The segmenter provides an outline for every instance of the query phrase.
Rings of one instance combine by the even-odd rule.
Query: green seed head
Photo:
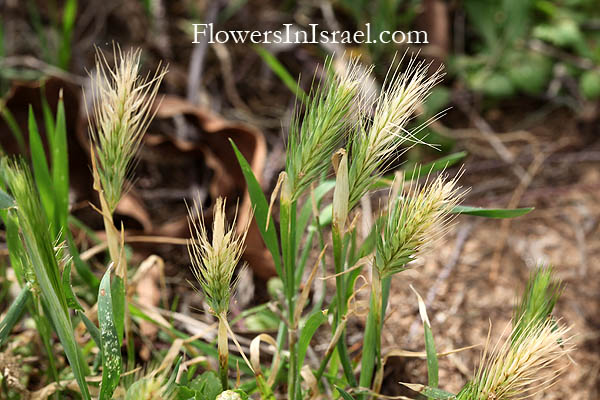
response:
[[[376,264],[379,274],[383,277],[388,276],[406,269],[406,264],[414,259],[418,254],[422,253],[445,234],[450,219],[447,215],[459,201],[461,197],[454,179],[448,180],[445,176],[441,175],[431,182],[427,182],[420,188],[411,183],[407,191],[395,199],[391,199],[388,208],[388,215],[383,217],[382,228],[382,234],[378,237],[376,260]]]
[[[219,316],[226,314],[228,310],[231,290],[235,284],[232,280],[234,271],[242,256],[244,249],[244,243],[248,226],[241,234],[235,233],[235,218],[231,226],[227,225],[225,213],[225,202],[222,198],[218,198],[214,207],[212,233],[212,239],[210,241],[203,217],[199,223],[193,223],[193,216],[190,211],[190,228],[192,240],[188,246],[189,253],[192,264],[192,271],[198,281],[213,314]],[[201,215],[198,205],[194,202],[194,210],[197,215]]]
[[[324,80],[315,90],[309,101],[301,125],[297,114],[292,121],[288,141],[286,163],[286,170],[291,191],[291,201],[296,200],[312,182],[330,167],[330,158],[345,137],[351,121],[350,114],[358,92],[360,78],[356,62],[350,62],[344,73],[335,75],[331,69],[331,62],[326,62],[325,69],[328,74]]]

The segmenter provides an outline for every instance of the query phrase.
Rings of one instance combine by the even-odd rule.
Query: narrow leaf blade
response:
[[[31,293],[28,286],[24,286],[21,291],[17,297],[13,302],[9,308],[5,316],[0,323],[0,347],[4,344],[14,326],[18,321],[23,313],[28,302],[31,296]]]
[[[426,306],[423,300],[417,291],[411,286],[411,288],[417,297],[420,315],[423,322],[425,341],[427,359],[428,375],[428,385],[432,388],[437,388],[439,380],[439,371],[437,353],[435,348],[435,344],[428,315],[427,316]]]
[[[38,127],[31,105],[29,111],[28,123],[29,131],[29,141],[35,181],[41,200],[44,210],[49,221],[54,221],[54,213],[55,207],[53,185],[42,140],[39,132]],[[55,231],[58,231],[58,227],[54,227]]]
[[[100,328],[103,371],[99,399],[104,400],[111,399],[114,391],[118,384],[122,370],[122,364],[119,340],[113,315],[113,310],[110,279],[111,272],[111,268],[109,268],[102,279],[100,285],[98,300],[98,317]]]
[[[305,104],[307,103],[308,99],[307,95],[298,84],[298,83],[276,57],[264,48],[260,46],[253,46],[254,49],[261,58],[290,90]]]
[[[101,349],[102,347],[101,333],[99,329],[83,312],[79,312],[78,315],[80,316],[90,335],[98,347],[99,348]]]
[[[14,199],[8,194],[2,190],[0,188],[0,209],[6,209],[10,208],[14,206]]]
[[[303,365],[305,356],[310,342],[316,331],[327,319],[327,316],[322,311],[318,310],[309,317],[302,328],[300,337],[298,341],[298,345],[297,349],[298,353],[298,369],[301,369]]]
[[[56,217],[55,221],[60,228],[64,230],[68,229],[67,222],[69,199],[69,178],[68,151],[66,129],[66,120],[64,106],[61,94],[57,109],[56,122],[52,144],[52,174],[55,193]]]
[[[245,179],[252,204],[254,208],[254,214],[260,232],[262,237],[274,260],[275,266],[279,276],[282,276],[281,263],[281,256],[278,243],[277,234],[275,230],[274,223],[270,223],[268,228],[266,228],[269,206],[266,198],[248,162],[231,139],[230,141]]]
[[[83,311],[82,307],[79,303],[72,289],[71,280],[71,263],[67,263],[64,268],[61,281],[62,281],[62,287],[65,294],[68,307],[75,310]]]
[[[340,393],[341,397],[345,400],[354,400],[354,398],[343,389],[337,386],[335,386],[336,390]]]
[[[453,208],[452,213],[469,215],[497,219],[514,218],[525,215],[529,213],[535,209],[533,207],[510,209],[506,209],[484,208],[458,205]]]

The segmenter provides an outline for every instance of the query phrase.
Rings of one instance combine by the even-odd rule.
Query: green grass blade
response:
[[[80,348],[74,335],[65,295],[62,291],[58,264],[53,246],[53,240],[50,236],[49,231],[42,228],[48,226],[48,222],[42,210],[41,202],[34,186],[33,179],[27,166],[22,163],[2,160],[8,185],[15,199],[18,222],[26,253],[28,262],[34,274],[39,288],[46,317],[50,319],[62,345],[75,379],[80,387],[82,397],[86,400],[91,399],[85,378],[89,370],[82,357]]]
[[[94,341],[99,349],[102,349],[101,333],[98,327],[86,316],[84,312],[78,312],[78,315],[81,317],[83,322],[91,336],[93,341]]]
[[[467,152],[461,151],[463,152],[457,152],[441,158],[430,163],[425,164],[413,169],[404,169],[404,180],[408,181],[416,179],[426,176],[429,174],[443,170],[457,163],[465,157],[467,156]],[[389,174],[377,180],[371,187],[371,189],[378,189],[388,187],[391,185],[394,179],[394,174]]]
[[[49,221],[55,221],[54,210],[54,193],[52,187],[53,185],[48,166],[47,160],[42,141],[31,105],[30,104],[28,120],[29,134],[29,142],[33,167],[33,171],[36,185],[39,193],[44,210]],[[59,227],[54,226],[54,234],[58,233]]]
[[[313,211],[312,208],[312,200],[309,196],[303,205],[299,216],[297,220],[297,229],[296,233],[297,241],[297,248],[299,248],[300,244],[307,226],[312,216]],[[320,184],[314,191],[314,195],[315,201],[318,206],[323,197],[335,187],[335,180],[327,180]]]
[[[122,364],[120,346],[114,319],[110,280],[111,268],[109,268],[100,282],[100,286],[98,298],[98,317],[101,335],[101,341],[102,361],[103,369],[99,400],[106,400],[111,399],[114,391],[118,384],[122,370]]]
[[[331,224],[332,220],[332,207],[333,209],[332,203],[330,203],[324,207],[321,211],[319,217],[320,226],[322,227],[326,227]]]
[[[54,148],[54,144],[53,139],[54,141],[55,120],[52,112],[45,95],[45,86],[41,86],[41,101],[43,113],[44,120],[44,124],[46,135],[50,149]]]
[[[69,174],[68,155],[65,111],[61,92],[57,110],[56,121],[52,143],[52,175],[55,192],[55,210],[57,226],[64,230],[68,229],[67,221],[69,201]]]
[[[76,310],[83,311],[82,307],[79,303],[72,289],[71,280],[71,263],[67,263],[64,268],[62,276],[62,283],[63,293],[65,294],[68,306],[72,309]]]
[[[14,326],[21,317],[25,309],[27,304],[31,297],[31,293],[28,286],[24,286],[17,297],[10,306],[5,316],[0,323],[0,347],[4,344]]]
[[[36,328],[40,336],[41,341],[48,357],[49,375],[56,383],[60,380],[55,358],[53,351],[53,336],[52,327],[49,319],[39,313],[39,307],[34,307],[33,304],[29,307],[30,315],[32,315],[35,322]]]
[[[273,220],[269,225],[268,230],[266,228],[269,206],[266,198],[248,162],[232,140],[230,139],[231,144],[233,148],[246,182],[254,210],[254,214],[260,232],[263,239],[273,258],[277,272],[281,278],[282,275],[281,256]]]
[[[0,209],[7,209],[13,207],[14,207],[14,199],[8,194],[4,191],[0,189]]]
[[[429,319],[427,315],[426,306],[418,292],[411,286],[411,288],[417,297],[420,315],[423,322],[425,341],[427,359],[428,379],[428,386],[431,388],[437,388],[439,380],[439,371],[437,354],[432,331]]]
[[[439,400],[448,400],[455,399],[456,395],[452,393],[437,388],[433,388],[425,385],[404,383],[400,383],[408,388],[425,396],[430,399]]]
[[[78,274],[88,286],[96,292],[98,288],[99,284],[99,280],[93,273],[90,268],[89,264],[82,260],[70,230],[65,231],[69,251]]]
[[[71,44],[72,34],[75,23],[77,11],[78,0],[67,0],[63,12],[61,39],[59,50],[59,66],[63,69],[67,70],[71,59]]]
[[[0,114],[6,123],[9,129],[16,141],[22,154],[26,153],[26,147],[24,137],[21,129],[15,119],[13,115],[3,102],[0,102]]]
[[[529,213],[535,209],[532,207],[512,209],[504,209],[484,208],[468,206],[456,205],[451,212],[457,214],[461,214],[497,219],[514,218],[525,215]]]
[[[317,311],[308,318],[300,330],[301,333],[299,338],[297,347],[298,357],[298,370],[301,370],[303,365],[305,356],[309,345],[312,338],[316,331],[323,323],[327,321],[327,315],[320,311]]]
[[[298,83],[276,57],[264,48],[257,45],[252,47],[262,59],[269,67],[291,91],[306,105],[308,101],[308,97],[305,91],[301,89]]]
[[[431,173],[443,170],[457,163],[461,160],[467,156],[467,152],[463,151],[461,152],[457,152],[441,158],[430,163],[423,165],[411,170],[404,170],[404,180],[411,180],[426,176]]]
[[[42,298],[47,305],[49,316],[52,321],[71,367],[76,380],[81,390],[83,398],[87,400],[91,399],[85,379],[87,373],[77,341],[76,341],[69,316],[63,304],[59,299],[58,293],[54,288],[42,264],[43,262],[34,249],[32,252],[32,242],[26,238],[27,246],[42,294]]]
[[[337,386],[335,386],[335,388],[344,400],[355,400],[352,396],[343,389]]]
[[[124,332],[125,310],[125,287],[123,279],[115,275],[111,288],[112,292],[111,292],[113,312],[113,317],[116,330],[120,345],[123,341]]]
[[[20,286],[24,285],[28,282],[28,278],[25,275],[23,263],[26,258],[23,246],[19,236],[19,228],[17,218],[14,212],[9,212],[4,219],[4,223],[6,228],[6,242],[9,254],[10,263],[16,276]]]

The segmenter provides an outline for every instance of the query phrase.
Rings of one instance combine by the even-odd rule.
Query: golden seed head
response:
[[[418,62],[416,57],[411,57],[404,72],[399,71],[402,60],[395,69],[389,71],[383,91],[375,101],[375,110],[370,125],[363,122],[361,129],[356,129],[351,144],[352,161],[350,171],[350,203],[352,208],[369,189],[372,184],[389,166],[407,144],[421,143],[412,132],[407,129],[407,124],[415,117],[415,113],[428,96],[432,88],[440,81],[443,75],[440,68],[429,76],[428,72],[430,65],[423,61]],[[367,120],[365,115],[360,119]],[[422,125],[417,130],[424,129]]]
[[[107,60],[98,49],[96,57],[96,71],[91,74],[93,102],[93,118],[90,118],[90,133],[98,161],[98,169],[101,186],[110,209],[114,210],[122,195],[124,183],[140,145],[144,134],[154,116],[152,109],[162,79],[167,72],[166,68],[159,67],[153,75],[139,76],[141,50],[131,50],[123,54],[117,46],[114,55],[114,66],[110,67]]]

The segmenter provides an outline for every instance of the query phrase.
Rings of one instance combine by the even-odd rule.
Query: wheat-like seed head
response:
[[[499,341],[495,349],[489,349],[489,340],[485,348],[479,368],[473,380],[468,383],[457,396],[457,400],[509,400],[526,398],[551,386],[561,371],[555,372],[556,363],[572,349],[571,338],[566,337],[571,328],[562,325],[550,315],[562,290],[560,281],[552,280],[552,268],[537,268],[532,275],[521,299],[515,308],[512,323],[513,327],[509,338],[504,341],[501,346]]]
[[[387,215],[383,219],[383,227],[377,243],[376,264],[379,273],[383,278],[406,269],[406,264],[415,258],[417,254],[422,253],[445,234],[451,220],[449,213],[460,200],[462,196],[459,192],[456,179],[447,179],[444,175],[440,175],[431,182],[426,182],[419,188],[416,183],[410,183],[409,188],[396,199],[390,198]]]
[[[96,72],[91,74],[94,116],[90,120],[90,134],[99,163],[98,170],[104,195],[111,211],[113,211],[121,197],[126,179],[145,132],[153,117],[152,107],[160,84],[167,70],[159,67],[154,74],[143,77],[138,74],[141,54],[140,50],[131,50],[123,54],[117,46],[114,56],[114,67],[110,67],[107,60],[98,49],[96,57]]]
[[[221,316],[227,312],[229,307],[230,294],[235,284],[232,280],[234,271],[242,256],[244,249],[244,243],[249,224],[241,235],[235,232],[235,218],[231,226],[227,225],[225,213],[225,202],[222,198],[218,198],[214,207],[213,215],[212,240],[210,239],[202,216],[200,223],[193,223],[193,216],[190,209],[190,230],[192,238],[188,246],[189,253],[192,264],[192,272],[199,283],[208,303],[212,313],[217,316]],[[202,215],[196,202],[193,207],[196,215]]]
[[[287,148],[286,169],[291,190],[291,201],[296,200],[302,193],[316,179],[330,166],[329,161],[331,156],[345,137],[350,120],[349,116],[358,91],[361,70],[357,66],[357,61],[350,61],[344,73],[334,76],[328,60],[325,66],[326,76],[323,83],[319,83],[308,102],[303,120],[300,125],[298,115],[295,115],[291,125]]]
[[[535,269],[528,281],[524,294],[514,310],[513,320],[515,323],[511,337],[513,341],[516,341],[520,335],[526,331],[529,325],[544,322],[550,315],[562,292],[562,282],[552,279],[552,267],[540,267]]]
[[[382,93],[375,101],[375,111],[370,125],[366,128],[364,123],[357,129],[350,145],[352,160],[349,177],[351,190],[350,197],[351,209],[369,189],[374,181],[384,172],[399,154],[401,148],[409,143],[415,143],[420,141],[406,127],[409,121],[414,117],[417,110],[427,97],[432,89],[442,78],[441,69],[428,76],[429,64],[411,57],[404,72],[399,72],[401,61],[397,67],[389,72]],[[416,129],[423,129],[427,124]],[[368,119],[362,115],[363,120]]]
[[[457,400],[509,400],[528,398],[534,393],[547,389],[560,373],[549,367],[556,366],[556,362],[568,353],[572,348],[569,339],[564,339],[571,328],[560,325],[553,319],[549,318],[540,323],[533,321],[514,341],[506,340],[500,348],[492,350],[489,356],[484,356],[479,369],[474,379],[466,385],[457,396]]]
[[[23,161],[10,158],[5,156],[0,161],[0,178],[10,190],[15,200],[16,208],[10,211],[8,215],[7,224],[10,223],[18,224],[18,231],[36,233],[46,240],[51,240],[49,227],[47,222],[44,217],[43,209],[33,183],[33,178],[29,169]],[[22,247],[18,246],[17,251],[9,253],[11,261],[15,270],[20,269],[22,273],[17,273],[17,277],[22,274],[30,287],[33,293],[39,293],[40,289],[28,252]],[[42,239],[41,245],[45,246],[46,244]],[[52,247],[48,245],[48,250]]]

